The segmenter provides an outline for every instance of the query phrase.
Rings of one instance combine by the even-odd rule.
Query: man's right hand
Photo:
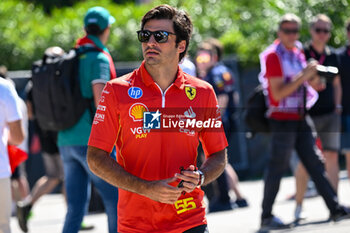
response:
[[[310,61],[304,69],[303,72],[304,76],[304,80],[306,81],[311,80],[317,77],[314,76],[318,76],[317,73],[317,68],[318,62],[315,60],[311,60],[313,61]]]
[[[122,167],[113,159],[109,156],[109,152],[103,150],[92,146],[88,146],[87,159],[89,167],[93,173],[113,185],[119,188],[124,190],[142,195],[147,197],[155,201],[168,204],[174,204],[185,190],[186,189],[172,186],[172,183],[178,183],[179,179],[174,176],[174,177],[168,179],[152,181],[147,181],[133,175],[128,172]]]
[[[313,60],[309,62],[307,66],[303,71],[304,76],[304,80],[308,81],[309,85],[313,87],[316,91],[320,91],[324,90],[326,86],[324,82],[322,81],[320,77],[317,73],[317,68],[318,62],[315,60]]]
[[[174,204],[178,199],[181,195],[182,192],[184,191],[183,188],[174,187],[169,184],[177,180],[176,176],[171,178],[162,180],[148,182],[146,187],[147,187],[143,195],[155,201],[168,204]]]

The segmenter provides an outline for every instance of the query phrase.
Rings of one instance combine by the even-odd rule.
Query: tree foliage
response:
[[[74,41],[79,37],[83,36],[83,17],[88,8],[97,5],[107,8],[116,19],[116,23],[112,26],[111,37],[107,45],[116,61],[132,61],[142,59],[140,45],[136,37],[136,32],[139,28],[142,16],[153,6],[164,3],[178,7],[187,11],[191,16],[194,26],[194,32],[189,52],[193,55],[198,44],[207,37],[217,37],[223,42],[226,54],[236,54],[243,67],[258,65],[258,54],[270,43],[275,39],[277,23],[280,17],[287,12],[292,12],[301,17],[303,22],[301,36],[301,41],[305,41],[309,38],[308,23],[313,16],[319,13],[325,13],[332,19],[334,26],[330,43],[336,48],[345,43],[345,36],[344,23],[349,16],[349,8],[350,0],[253,0],[249,1],[243,0],[155,0],[151,4],[141,5],[135,5],[133,0],[129,3],[118,4],[111,0],[92,1],[94,0],[79,1],[67,0],[73,6],[56,8],[51,6],[49,15],[42,4],[34,4],[38,1],[2,0],[0,6],[0,63],[7,65],[11,70],[22,69],[29,69],[33,61],[41,58],[45,48],[55,45],[61,46],[66,50],[74,46]]]

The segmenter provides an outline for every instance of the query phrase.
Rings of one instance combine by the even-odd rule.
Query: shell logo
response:
[[[143,113],[148,110],[147,106],[142,103],[136,103],[132,105],[129,110],[129,115],[133,120],[134,121],[142,121],[143,119]]]

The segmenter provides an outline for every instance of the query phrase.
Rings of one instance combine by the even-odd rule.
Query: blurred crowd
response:
[[[276,40],[260,54],[261,70],[259,81],[265,91],[265,101],[268,109],[265,116],[269,119],[271,139],[271,151],[265,174],[264,200],[262,205],[261,226],[265,229],[285,228],[290,227],[272,214],[273,204],[278,191],[281,178],[288,169],[292,170],[296,180],[295,207],[294,213],[296,222],[305,219],[302,206],[305,197],[310,191],[310,186],[316,188],[315,195],[319,194],[323,197],[330,212],[330,219],[337,221],[350,216],[350,210],[338,203],[337,197],[339,178],[339,156],[345,156],[347,172],[350,178],[350,48],[348,43],[337,49],[331,47],[327,44],[332,34],[332,21],[328,16],[321,14],[315,16],[309,23],[310,40],[299,42],[301,22],[297,15],[287,14],[281,18],[278,27]],[[16,215],[21,229],[28,233],[28,223],[32,214],[32,208],[41,196],[55,191],[62,192],[66,200],[67,212],[63,231],[68,233],[91,229],[95,226],[86,226],[83,222],[83,218],[87,211],[91,193],[91,181],[102,199],[108,218],[109,232],[117,232],[117,189],[91,172],[86,161],[87,141],[89,137],[91,125],[91,117],[87,111],[73,129],[58,131],[42,129],[36,118],[36,107],[33,98],[33,82],[29,81],[25,89],[24,99],[18,97],[13,83],[7,76],[6,66],[0,68],[0,139],[0,233],[10,233],[9,220],[11,215]],[[186,55],[179,64],[180,68],[188,74],[208,82],[214,89],[217,99],[227,140],[237,131],[237,106],[241,101],[237,90],[234,72],[222,62],[225,53],[222,45],[217,38],[207,38],[200,44],[196,45],[197,51],[194,57]],[[84,88],[81,93],[93,99],[96,108],[105,84],[116,75],[113,61],[108,52],[107,45],[110,29],[115,20],[105,9],[91,8],[84,18],[86,37],[78,39],[77,47],[88,47],[92,44],[98,47],[100,54],[86,53],[87,58],[83,63],[80,73]],[[203,187],[208,201],[208,213],[247,207],[249,203],[239,185],[239,179],[232,164],[228,163],[223,173],[211,184]],[[32,171],[26,170],[25,159],[34,154],[41,154],[45,173],[30,190],[26,176]],[[60,47],[50,47],[45,52],[45,56],[53,58],[61,56],[65,53]],[[199,146],[198,153],[198,166],[205,161],[204,151]],[[345,23],[344,31],[350,42],[350,20]],[[334,67],[338,70],[332,75],[328,71]],[[103,15],[94,22],[96,13]],[[17,146],[17,150],[11,150],[10,146]],[[115,158],[115,149],[110,156]]]

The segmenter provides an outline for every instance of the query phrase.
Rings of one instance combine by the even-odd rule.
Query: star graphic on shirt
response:
[[[156,113],[152,113],[153,118],[152,118],[151,122],[152,122],[158,118],[160,115],[161,117],[161,112],[160,114],[158,109]]]

